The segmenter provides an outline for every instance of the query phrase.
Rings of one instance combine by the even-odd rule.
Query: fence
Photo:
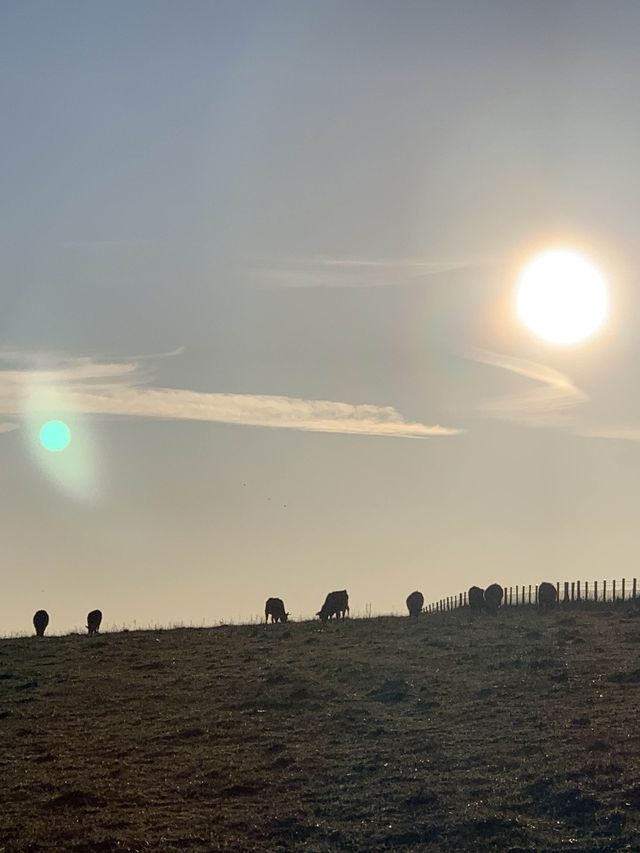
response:
[[[635,600],[637,596],[637,578],[632,578],[630,583],[624,578],[617,582],[616,580],[599,582],[579,581],[556,583],[557,601],[564,603],[588,601],[594,602]],[[502,606],[514,606],[537,605],[538,601],[538,585],[503,586]],[[428,613],[451,611],[467,605],[467,591],[456,595],[443,598],[426,606],[423,610]]]

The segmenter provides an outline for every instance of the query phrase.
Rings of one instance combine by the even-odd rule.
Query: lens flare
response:
[[[71,439],[71,433],[69,428],[63,421],[53,420],[43,424],[39,432],[39,439],[42,447],[51,452],[60,452],[64,450],[69,446]]]

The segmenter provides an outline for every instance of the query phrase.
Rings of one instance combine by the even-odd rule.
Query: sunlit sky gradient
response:
[[[640,192],[637,164],[640,5],[635,2],[300,2],[156,2],[7,2],[0,8],[1,220],[0,434],[2,562],[0,632],[29,631],[33,611],[47,608],[53,633],[83,625],[88,609],[102,608],[106,627],[245,619],[259,613],[268,595],[282,596],[294,617],[315,613],[328,589],[348,588],[354,612],[403,611],[406,594],[418,587],[429,601],[477,583],[629,577],[636,573],[640,451],[638,239]],[[595,338],[559,349],[535,339],[515,318],[514,289],[521,267],[536,251],[558,245],[589,255],[610,284],[610,320]],[[37,438],[47,420],[68,422],[73,440],[66,451],[48,454]]]

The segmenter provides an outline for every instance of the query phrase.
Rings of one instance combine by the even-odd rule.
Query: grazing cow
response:
[[[544,609],[555,604],[557,597],[557,591],[555,585],[548,582],[544,582],[539,585],[538,592],[538,604],[540,608]]]
[[[321,609],[317,614],[324,624],[335,615],[336,619],[344,618],[345,614],[349,612],[349,605],[348,594],[346,590],[329,592]]]
[[[102,612],[99,610],[94,610],[88,613],[87,620],[87,628],[89,635],[97,634],[99,631],[102,619]]]
[[[418,617],[422,610],[424,603],[424,597],[422,593],[418,591],[414,591],[407,597],[406,602],[410,617]]]
[[[483,609],[485,601],[485,594],[483,589],[473,585],[468,592],[468,603],[472,612],[479,612]]]
[[[488,612],[496,613],[501,604],[504,595],[503,588],[497,584],[492,584],[486,589],[484,593],[485,607]]]
[[[33,623],[37,637],[43,637],[49,622],[49,614],[44,610],[39,610],[34,614]]]
[[[267,623],[270,615],[272,623],[277,622],[287,623],[289,614],[285,610],[283,601],[279,598],[270,597],[266,602],[265,607],[265,620]]]

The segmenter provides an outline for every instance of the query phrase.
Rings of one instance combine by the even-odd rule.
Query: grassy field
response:
[[[421,850],[579,851],[640,850],[640,741],[637,728],[640,703],[640,619],[629,606],[583,605],[546,614],[519,607],[474,620],[464,611],[430,617],[355,619],[321,628],[319,623],[228,627],[0,641],[0,851]]]

